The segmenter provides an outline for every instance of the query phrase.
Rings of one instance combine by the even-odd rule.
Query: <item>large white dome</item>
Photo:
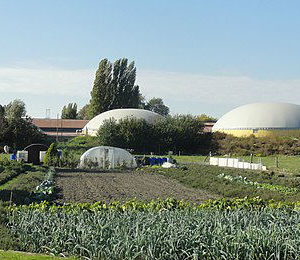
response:
[[[283,103],[254,103],[242,106],[241,106],[227,113],[220,118],[213,127],[213,131],[224,130],[232,130],[255,129],[300,129],[300,106],[295,104]]]
[[[95,136],[97,133],[99,129],[103,124],[105,120],[113,119],[117,121],[117,122],[123,119],[130,118],[143,119],[149,123],[153,124],[156,119],[162,118],[162,116],[158,114],[148,110],[138,109],[131,109],[127,108],[129,109],[116,109],[107,111],[100,114],[91,119],[83,129],[83,132],[89,135],[91,135]]]

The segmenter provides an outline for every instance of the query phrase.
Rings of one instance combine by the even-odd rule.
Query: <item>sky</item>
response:
[[[288,102],[300,104],[300,0],[266,0],[147,0],[25,0],[0,0],[0,104],[4,105],[17,98],[25,101],[28,114],[33,117],[46,117],[46,109],[50,109],[52,119],[60,115],[62,107],[71,102],[76,102],[80,108],[89,102],[96,70],[101,59],[106,58],[112,61],[124,57],[135,62],[137,69],[137,83],[146,99],[161,97],[170,108],[172,114],[206,114],[217,117],[240,105],[256,102]]]

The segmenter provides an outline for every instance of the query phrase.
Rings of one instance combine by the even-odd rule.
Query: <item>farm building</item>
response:
[[[99,146],[90,149],[83,154],[80,158],[80,168],[91,167],[99,168],[112,169],[120,167],[133,168],[137,167],[135,159],[129,152],[123,149],[114,147],[104,146]]]
[[[79,136],[77,135],[81,133],[82,128],[88,123],[88,120],[63,119],[59,119],[37,118],[33,118],[32,123],[34,124],[39,128],[47,135],[55,137],[65,138],[69,138]]]
[[[213,127],[212,131],[214,132],[219,131],[239,137],[254,135],[258,137],[271,136],[291,136],[300,137],[300,105],[285,103],[254,103],[241,106],[227,113],[220,118]]]
[[[115,109],[113,110],[107,111],[100,114],[95,117],[88,122],[85,126],[82,131],[85,135],[88,135],[95,136],[100,127],[102,126],[105,120],[108,120],[113,119],[117,121],[128,118],[144,119],[145,120],[149,123],[153,123],[157,119],[162,118],[162,116],[158,114],[151,111],[140,109]]]

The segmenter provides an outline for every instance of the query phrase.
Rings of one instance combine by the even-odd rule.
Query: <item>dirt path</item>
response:
[[[186,201],[199,202],[204,200],[217,198],[217,196],[208,193],[204,191],[185,187],[181,184],[167,177],[158,174],[140,173],[86,173],[58,173],[56,180],[56,185],[58,189],[58,201],[62,203],[65,202],[88,202],[105,201],[109,202],[117,200],[123,201],[129,199],[136,198],[140,200],[148,200],[160,198],[163,199],[170,197]]]

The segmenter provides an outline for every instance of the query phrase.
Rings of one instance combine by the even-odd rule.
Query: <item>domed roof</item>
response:
[[[148,110],[138,109],[131,109],[127,108],[129,109],[116,109],[107,111],[100,114],[96,116],[88,122],[84,128],[83,127],[83,132],[85,132],[90,135],[96,135],[96,134],[99,129],[103,124],[105,120],[114,119],[118,122],[119,120],[124,119],[130,118],[143,119],[149,123],[154,123],[154,121],[158,118],[162,118],[162,116],[158,114]]]
[[[295,129],[300,128],[300,106],[295,104],[283,103],[254,103],[241,106],[227,113],[220,118],[213,127],[213,131],[221,130],[240,129]]]

